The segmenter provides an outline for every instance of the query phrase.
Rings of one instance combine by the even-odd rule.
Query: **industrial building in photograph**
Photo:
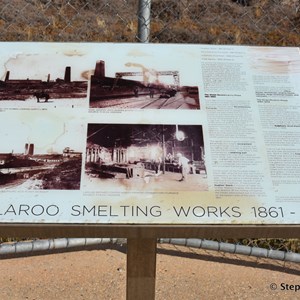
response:
[[[82,159],[82,152],[77,152],[68,147],[63,149],[62,153],[55,153],[35,154],[35,145],[32,143],[25,143],[24,153],[0,153],[0,189],[64,189],[71,190],[80,188],[81,165]]]
[[[55,99],[60,99],[64,98],[68,99],[81,98],[86,98],[87,94],[87,81],[72,81],[71,72],[71,67],[67,66],[65,69],[65,73],[63,78],[52,79],[50,74],[47,75],[47,81],[27,78],[21,79],[11,79],[11,72],[8,70],[6,73],[4,81],[0,81],[0,100],[16,100],[25,101],[29,99],[34,98],[38,104],[38,102],[51,102]],[[17,75],[13,75],[16,77]]]
[[[202,127],[201,125],[149,125],[127,124],[88,124],[88,134],[87,139],[85,172],[87,179],[87,188],[97,188],[102,189],[104,185],[110,186],[125,185],[130,189],[137,190],[141,189],[166,190],[192,190],[199,191],[207,189],[207,178],[205,160],[205,154]]]
[[[116,72],[114,77],[106,77],[105,70],[105,62],[102,60],[97,61],[94,73],[91,77],[90,100],[90,108],[97,108],[126,109],[200,109],[198,86],[180,86],[180,75],[178,71],[174,70],[166,70],[160,71],[148,68],[146,68],[142,65],[134,63],[126,63],[128,67],[140,68],[141,72]],[[163,80],[167,78],[170,80]]]

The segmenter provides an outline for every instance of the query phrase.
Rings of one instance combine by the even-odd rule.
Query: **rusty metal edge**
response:
[[[23,238],[32,237],[45,238],[70,237],[74,238],[78,237],[95,238],[173,238],[286,238],[300,238],[300,225],[296,224],[278,225],[255,225],[251,224],[239,225],[221,225],[217,224],[211,225],[172,225],[126,224],[46,224],[24,223],[0,223],[0,237],[16,237]]]

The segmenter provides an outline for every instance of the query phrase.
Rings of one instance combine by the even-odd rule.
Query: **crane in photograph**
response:
[[[157,70],[147,68],[140,64],[134,63],[127,63],[126,66],[131,67],[138,67],[142,69],[142,71],[140,72],[119,72],[115,73],[115,77],[116,79],[120,79],[124,77],[136,76],[140,76],[143,77],[143,82],[146,84],[155,83],[153,84],[158,84],[160,83],[158,79],[159,76],[173,76],[174,81],[174,85],[179,88],[180,83],[179,72],[177,71],[155,71]]]

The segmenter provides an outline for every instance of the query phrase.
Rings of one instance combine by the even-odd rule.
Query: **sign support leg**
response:
[[[157,242],[156,238],[143,239],[135,238],[127,239],[127,279],[126,290],[127,300],[135,300],[139,299],[148,300],[155,300],[155,286],[156,264],[156,248]]]

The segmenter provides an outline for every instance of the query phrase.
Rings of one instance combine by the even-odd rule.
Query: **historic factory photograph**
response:
[[[124,65],[131,71],[121,72],[116,71],[113,77],[106,77],[105,61],[100,60],[96,62],[94,73],[91,77],[90,100],[90,108],[130,109],[200,109],[199,95],[198,86],[181,85],[180,72],[177,70],[158,70],[146,67],[142,64],[129,62]]]
[[[79,143],[73,137],[80,135],[83,130],[79,124],[68,122],[68,118],[62,115],[53,115],[46,112],[42,115],[27,111],[13,116],[9,113],[2,113],[0,121],[1,128],[0,139],[0,190],[76,190],[80,189],[81,170],[82,160],[82,150]]]
[[[20,54],[13,58],[10,58],[2,64],[0,59],[0,108],[55,108],[66,107],[71,108],[84,107],[88,106],[87,95],[88,80],[82,76],[81,72],[75,59],[70,60],[64,55],[60,53],[56,54],[49,54],[45,53],[37,54],[28,53],[24,54]],[[1,76],[1,68],[3,70]],[[3,54],[2,60],[5,56]]]
[[[183,191],[207,191],[207,178],[205,160],[205,152],[202,125],[150,125],[128,124],[88,124],[87,135],[85,171],[85,180],[84,185],[85,189],[102,190],[153,190],[166,191],[170,190]]]

